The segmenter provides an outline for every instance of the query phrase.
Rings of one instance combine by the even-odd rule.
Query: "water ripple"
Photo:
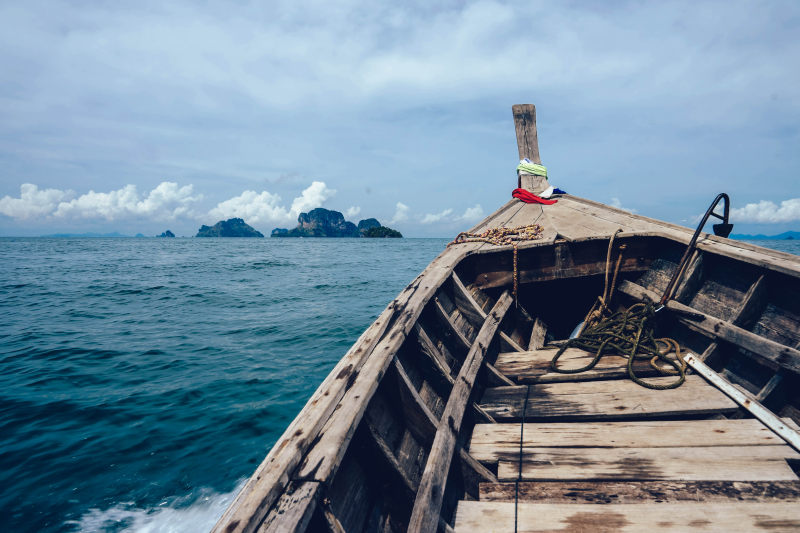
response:
[[[0,268],[4,273],[0,296],[5,321],[0,326],[0,502],[0,531],[146,531],[185,520],[184,531],[207,530],[220,514],[240,480],[249,475],[335,363],[379,312],[447,243],[443,240],[350,240],[124,239],[1,239]]]

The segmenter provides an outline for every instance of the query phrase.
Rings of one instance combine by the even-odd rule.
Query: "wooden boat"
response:
[[[539,224],[544,230],[538,239],[518,242],[516,260],[513,246],[476,242],[450,245],[396,297],[343,357],[269,453],[216,526],[214,532],[289,531],[378,532],[423,531],[631,531],[644,530],[784,531],[800,529],[798,465],[800,406],[800,260],[794,256],[703,233],[691,251],[658,326],[677,342],[691,367],[680,388],[653,391],[629,380],[622,357],[605,356],[593,369],[580,373],[556,372],[549,366],[560,340],[564,340],[607,286],[608,266],[621,256],[611,303],[621,309],[644,300],[659,300],[693,236],[690,230],[568,195],[552,205],[528,204],[512,199],[471,231]],[[539,163],[534,106],[514,106],[520,155]],[[558,363],[573,369],[592,359],[591,352],[568,347]],[[538,177],[522,175],[521,185],[534,189]],[[674,376],[644,378],[650,383],[673,382]],[[613,235],[612,260],[606,256]]]

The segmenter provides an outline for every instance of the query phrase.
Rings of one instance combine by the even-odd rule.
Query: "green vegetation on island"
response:
[[[211,227],[202,225],[195,237],[248,237],[263,238],[264,235],[247,224],[240,218],[232,218],[225,221],[220,221]]]
[[[345,220],[344,216],[341,212],[320,208],[316,208],[307,213],[301,213],[298,217],[298,226],[292,229],[276,228],[271,232],[271,237],[319,237],[338,238],[351,237],[382,238],[386,237],[393,238],[401,238],[402,234],[395,230],[381,225],[377,219],[373,218],[361,220],[358,225]]]

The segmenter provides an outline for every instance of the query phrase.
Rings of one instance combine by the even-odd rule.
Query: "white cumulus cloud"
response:
[[[0,213],[13,218],[23,220],[36,217],[50,216],[61,202],[74,196],[74,192],[55,189],[48,189],[40,190],[35,184],[25,183],[20,186],[20,198],[13,198],[7,195],[0,200]]]
[[[209,211],[209,216],[214,219],[222,219],[235,217],[244,219],[247,223],[289,223],[295,220],[299,214],[321,206],[326,200],[334,195],[336,191],[327,187],[324,182],[314,181],[311,185],[302,191],[301,195],[295,198],[288,209],[280,204],[281,200],[280,196],[267,192],[245,191],[240,195],[221,202],[215,207]]]
[[[324,202],[335,194],[336,190],[328,188],[324,182],[318,181],[314,181],[309,187],[302,191],[301,196],[294,199],[289,210],[290,215],[295,218],[302,212],[307,212],[313,209],[321,206]]]
[[[740,208],[731,209],[730,214],[731,221],[742,222],[767,223],[778,223],[795,221],[800,220],[800,198],[794,198],[782,201],[779,206],[773,202],[764,200],[756,203],[750,203]]]
[[[254,191],[245,191],[240,195],[221,202],[214,208],[209,211],[209,215],[213,220],[233,218],[241,218],[249,223],[272,222],[287,222],[291,218],[286,208],[280,205],[280,196],[264,191],[258,193]]]
[[[22,184],[20,198],[12,198],[7,196],[0,200],[0,212],[17,219],[27,219],[33,217],[46,217],[118,220],[116,219],[144,216],[157,220],[171,220],[177,217],[191,214],[191,204],[201,199],[202,195],[193,195],[193,185],[180,187],[175,182],[163,182],[144,196],[140,196],[135,185],[127,185],[120,189],[108,192],[99,192],[91,191],[76,198],[74,191],[53,189],[39,190],[35,184]]]
[[[454,209],[448,208],[439,213],[433,214],[427,214],[419,221],[423,224],[428,224],[438,222],[445,218],[450,216]]]
[[[405,221],[408,219],[409,206],[406,205],[401,202],[396,202],[396,210],[394,215],[390,222],[391,223],[397,223]]]
[[[202,199],[202,195],[193,196],[193,185],[180,187],[175,182],[162,182],[145,196],[140,198],[136,186],[130,184],[120,189],[106,193],[91,191],[69,201],[60,203],[53,214],[55,217],[92,219],[93,218],[103,218],[109,221],[124,218],[143,216],[157,220],[172,220],[178,217],[191,214],[190,205]]]
[[[352,206],[346,210],[345,214],[347,218],[350,218],[355,217],[360,214],[361,210],[360,206]]]
[[[474,206],[466,209],[464,213],[458,219],[465,221],[472,221],[480,219],[484,217],[484,212],[480,204],[477,204]]]

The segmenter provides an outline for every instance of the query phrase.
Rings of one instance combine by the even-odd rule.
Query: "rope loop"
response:
[[[655,317],[655,305],[651,303],[637,303],[626,309],[613,313],[606,311],[600,319],[586,326],[577,338],[571,339],[561,346],[551,361],[550,368],[555,372],[573,374],[584,372],[593,369],[605,355],[618,355],[627,359],[627,372],[632,381],[648,389],[663,390],[677,388],[685,381],[686,362],[682,359],[680,346],[673,338],[654,338],[652,323]],[[575,347],[595,354],[593,358],[585,367],[571,369],[559,368],[556,364],[568,347]],[[650,366],[662,376],[678,376],[674,382],[663,385],[650,383],[636,376],[633,366],[636,360],[649,360]],[[672,352],[676,353],[674,358],[668,355]]]
[[[624,244],[619,245],[619,254],[612,269],[612,257],[615,238],[622,230],[618,229],[610,238],[607,252],[604,289],[587,314],[577,337],[569,340],[561,346],[551,361],[550,368],[557,373],[576,374],[590,370],[596,366],[603,356],[611,354],[621,356],[627,359],[627,373],[631,380],[648,389],[663,390],[677,388],[685,381],[686,364],[682,357],[679,343],[671,338],[654,338],[655,305],[651,303],[635,303],[628,308],[613,313],[609,305],[614,292],[623,256]],[[568,347],[576,347],[595,354],[593,358],[585,367],[572,369],[558,368],[557,363]],[[635,360],[648,359],[651,367],[662,376],[679,376],[675,382],[664,385],[649,383],[636,376],[633,366]],[[667,354],[675,351],[674,359]]]

